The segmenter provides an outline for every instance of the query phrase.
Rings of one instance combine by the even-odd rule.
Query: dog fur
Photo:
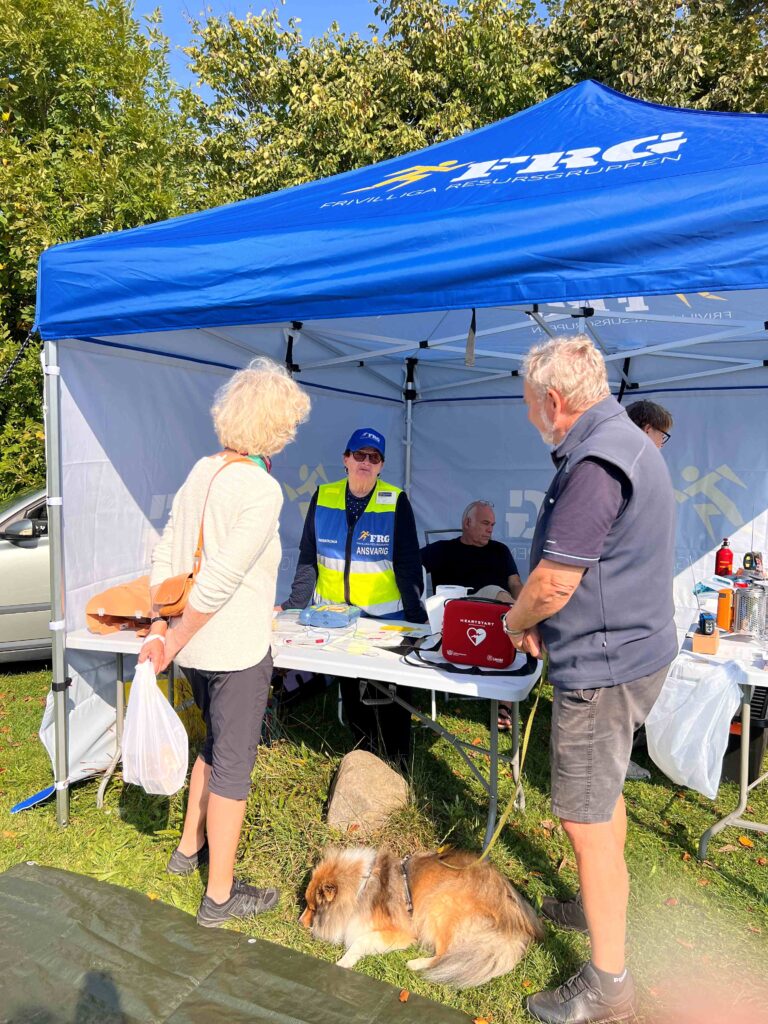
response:
[[[433,851],[411,855],[406,868],[413,909],[409,914],[401,859],[387,849],[358,848],[344,849],[330,848],[315,868],[305,894],[306,907],[299,920],[317,939],[346,946],[338,966],[351,968],[365,955],[405,949],[416,944],[433,952],[432,956],[408,960],[408,966],[432,981],[462,988],[480,985],[515,968],[531,941],[543,939],[543,928],[533,909],[498,871],[475,854],[453,850],[442,856]]]

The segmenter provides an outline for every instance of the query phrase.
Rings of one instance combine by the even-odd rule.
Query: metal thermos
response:
[[[768,599],[765,588],[758,586],[751,586],[747,588],[737,588],[734,593],[733,633],[749,634],[760,639],[764,633],[766,621],[766,600]]]

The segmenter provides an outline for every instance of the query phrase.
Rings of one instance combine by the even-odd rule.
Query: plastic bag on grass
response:
[[[730,661],[718,664],[681,654],[673,665],[662,690],[645,723],[649,755],[665,775],[675,783],[689,787],[714,800],[717,794],[724,756],[728,741],[730,723],[740,704],[741,698],[740,684],[747,682],[747,675],[737,662]]]
[[[188,738],[183,723],[158,687],[152,663],[147,661],[137,665],[130,692],[123,734],[122,753],[124,781],[138,785],[151,794],[172,795],[184,785],[188,763]]]

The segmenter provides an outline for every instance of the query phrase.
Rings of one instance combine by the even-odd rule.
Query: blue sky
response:
[[[135,0],[135,16],[139,19],[159,6],[163,16],[163,28],[175,49],[171,56],[171,69],[173,77],[182,84],[191,84],[192,80],[185,67],[186,57],[179,49],[190,41],[189,18],[204,20],[207,11],[214,15],[225,15],[230,11],[238,17],[244,17],[249,10],[258,13],[273,6],[279,6],[281,23],[287,24],[289,17],[301,18],[302,33],[306,38],[322,34],[334,19],[347,34],[354,31],[367,35],[367,25],[374,20],[372,0],[288,0],[280,7],[278,0],[255,1],[250,3],[244,0],[186,0]]]

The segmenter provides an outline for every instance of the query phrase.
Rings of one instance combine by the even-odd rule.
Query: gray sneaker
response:
[[[185,855],[179,851],[178,847],[174,850],[170,858],[166,869],[169,874],[178,875],[188,875],[203,865],[208,864],[209,854],[209,850],[207,840],[196,853],[189,856]]]
[[[631,760],[630,759],[625,775],[625,779],[630,780],[639,780],[646,781],[651,779],[651,772]]]
[[[228,920],[247,918],[271,910],[277,905],[279,898],[279,890],[272,888],[257,888],[235,879],[233,883],[230,898],[223,904],[217,903],[204,894],[197,915],[197,923],[204,927],[213,928],[223,926]]]

